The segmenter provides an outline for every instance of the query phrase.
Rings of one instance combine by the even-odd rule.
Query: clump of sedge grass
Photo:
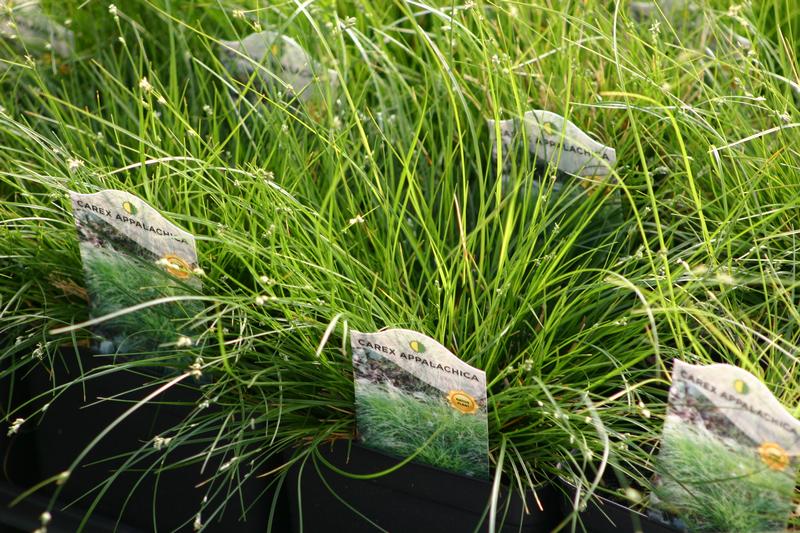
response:
[[[152,383],[194,383],[199,397],[193,414],[165,435],[171,448],[202,442],[206,453],[193,459],[196,467],[212,457],[227,467],[212,473],[198,500],[207,526],[228,505],[236,505],[239,466],[270,473],[282,451],[300,445],[299,461],[324,441],[354,437],[354,403],[348,332],[400,326],[432,335],[464,360],[488,373],[490,463],[520,489],[559,475],[558,462],[580,472],[585,461],[612,462],[643,487],[651,474],[651,454],[660,431],[669,359],[734,363],[754,372],[790,407],[798,398],[795,275],[798,160],[791,141],[798,115],[793,73],[798,48],[774,33],[797,13],[775,4],[776,20],[753,8],[730,13],[719,3],[703,4],[696,28],[637,23],[600,1],[527,5],[374,3],[341,7],[286,5],[253,10],[221,3],[211,8],[153,0],[119,7],[114,15],[106,7],[69,1],[57,6],[60,16],[72,18],[78,51],[62,68],[9,46],[9,67],[0,76],[0,220],[0,326],[4,380],[21,379],[32,365],[54,366],[61,346],[78,344],[89,335],[79,328],[58,336],[48,332],[87,319],[83,274],[65,192],[118,188],[137,194],[198,237],[200,264],[207,273],[202,311],[190,361],[203,360],[200,368],[185,364],[185,351],[144,354],[141,360],[102,365],[93,372],[126,371],[159,364],[178,372]],[[533,177],[543,184],[535,194],[509,194],[492,167],[485,120],[522,116],[531,106],[557,111],[618,150],[614,196],[592,195],[574,204],[552,198],[553,172],[542,176],[532,163],[519,167],[510,191],[530,191]],[[218,40],[241,37],[265,24],[279,27],[340,75],[341,91],[319,114],[260,93],[228,74],[218,60]],[[5,418],[27,417],[64,388],[93,378],[88,372],[22,405],[7,405]],[[131,450],[126,468],[164,469],[150,442]],[[724,28],[732,24],[754,43],[751,53],[725,43]],[[607,225],[604,208],[621,197],[620,223]],[[699,44],[704,31],[719,36],[712,54]],[[595,489],[594,477],[584,474],[583,484]]]

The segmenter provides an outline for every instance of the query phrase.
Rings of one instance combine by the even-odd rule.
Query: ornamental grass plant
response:
[[[21,40],[0,40],[0,370],[3,418],[35,425],[64,391],[111,372],[145,373],[152,385],[131,408],[159,402],[159,387],[195,388],[199,397],[189,416],[155,441],[132,441],[126,468],[143,471],[170,468],[169,451],[198,442],[205,451],[187,461],[198,468],[212,457],[221,465],[197,493],[198,529],[211,526],[225,507],[245,511],[271,502],[243,501],[237,491],[247,476],[265,476],[281,484],[289,463],[317,458],[319,448],[334,440],[355,438],[353,377],[348,332],[395,327],[420,330],[487,375],[491,475],[515,488],[536,490],[559,475],[575,476],[584,488],[576,509],[602,485],[599,473],[613,465],[624,483],[648,492],[663,418],[671,359],[736,364],[760,377],[795,415],[799,415],[796,215],[800,206],[798,39],[800,7],[787,0],[759,0],[736,6],[715,0],[680,9],[680,16],[639,19],[623,1],[440,4],[380,0],[364,4],[183,2],[136,0],[111,6],[69,0],[45,3],[45,11],[75,32],[74,48],[67,57],[26,49]],[[20,405],[9,402],[11,391],[36,366],[51,368],[63,357],[89,358],[90,332],[112,318],[91,315],[67,191],[87,193],[109,188],[131,191],[197,237],[203,289],[174,301],[148,300],[113,318],[184,304],[192,308],[190,342],[163,342],[160,349],[109,358]],[[617,151],[618,163],[604,193],[574,179],[562,185],[578,194],[552,194],[558,174],[523,160],[506,186],[499,178],[485,121],[520,117],[533,107],[560,113]],[[256,77],[243,83],[220,62],[220,44],[268,27],[292,37],[340,80],[313,105],[260,89]],[[84,507],[103,498],[101,491],[86,494]],[[186,317],[173,330],[186,336]],[[70,467],[81,468],[89,448]]]

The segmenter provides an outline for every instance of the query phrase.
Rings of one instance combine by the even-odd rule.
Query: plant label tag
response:
[[[195,241],[193,236],[170,222],[155,209],[135,195],[120,190],[104,190],[93,194],[70,193],[92,317],[97,318],[155,299],[197,293],[201,287]],[[181,337],[189,338],[189,320],[201,310],[198,301],[175,301],[151,306],[103,321],[95,326],[94,331],[100,338],[99,351],[103,353],[138,353],[153,352],[164,346],[175,346]]]
[[[523,120],[531,154],[535,154],[538,161],[555,165],[561,172],[584,177],[604,177],[610,174],[616,162],[616,150],[595,141],[572,122],[555,113],[541,110],[527,111]]]
[[[17,3],[4,0],[0,0],[0,37],[15,41],[29,54],[44,53],[49,50],[62,57],[69,56],[73,50],[74,36],[72,32],[54,21],[42,11],[39,0],[30,0]],[[0,64],[0,71],[2,71],[2,64]]]
[[[761,381],[745,370],[727,364],[693,365],[675,360],[661,447],[657,462],[657,476],[652,500],[656,506],[681,518],[691,531],[784,531],[791,511],[800,452],[800,422],[787,411]]]
[[[411,330],[392,329],[376,333],[351,332],[357,426],[361,442],[367,446],[404,458],[414,455],[414,460],[476,478],[488,478],[488,436],[486,380],[485,373],[465,363],[432,338]]]
[[[289,37],[273,31],[267,30],[251,34],[238,41],[221,41],[220,57],[223,64],[240,83],[247,83],[255,75],[258,90],[284,93],[291,99],[295,98],[304,103],[324,101],[326,97],[326,87],[335,92],[339,85],[338,73],[332,69],[325,69],[317,62],[295,41]]]
[[[573,123],[554,113],[540,110],[526,112],[522,121],[511,119],[497,121],[490,119],[486,120],[491,144],[492,168],[496,170],[498,163],[498,132],[500,136],[499,144],[503,154],[501,166],[501,176],[504,187],[509,185],[514,161],[520,159],[519,144],[514,137],[519,133],[524,134],[525,147],[530,159],[540,170],[550,163],[557,168],[559,177],[570,175],[582,178],[578,183],[590,193],[594,191],[594,187],[607,179],[616,163],[616,150],[592,139]],[[561,191],[562,179],[555,184],[555,190]],[[533,186],[538,185],[538,180],[534,180]]]
[[[715,53],[721,46],[727,49],[748,51],[753,47],[753,42],[724,25],[709,22],[699,11],[698,6],[685,0],[660,0],[659,4],[652,1],[637,1],[629,3],[629,9],[632,19],[641,23],[655,21],[659,22],[664,21],[668,23],[673,30],[678,30],[683,34],[695,28],[700,29],[703,44],[701,48],[705,48],[707,54],[714,59]]]
[[[669,20],[674,20],[677,14],[681,11],[687,9],[687,0],[661,0],[657,3],[653,1],[634,1],[629,4],[629,9],[633,19],[640,22],[659,16],[664,15]]]
[[[500,140],[500,145],[503,156],[502,167],[501,167],[503,178],[507,179],[511,171],[511,155],[513,138],[516,131],[516,120],[512,119],[502,120],[496,121],[491,118],[486,120],[488,130],[490,135],[491,152],[493,165],[496,168],[498,156],[498,150],[497,135],[499,130]]]

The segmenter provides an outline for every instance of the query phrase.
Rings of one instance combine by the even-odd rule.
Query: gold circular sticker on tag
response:
[[[476,412],[478,408],[478,402],[470,395],[462,390],[453,390],[448,393],[448,401],[453,408],[465,414],[471,414]]]
[[[762,462],[769,468],[773,470],[780,471],[785,470],[788,465],[789,467],[790,459],[788,454],[778,443],[768,442],[761,444],[758,449]]]
[[[164,258],[167,262],[166,270],[170,274],[175,277],[182,279],[186,279],[190,276],[191,270],[190,265],[185,260],[175,255],[169,254],[164,256]]]

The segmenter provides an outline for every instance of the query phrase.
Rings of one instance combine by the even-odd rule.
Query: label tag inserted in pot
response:
[[[485,373],[465,363],[435,340],[418,332],[401,329],[391,329],[376,333],[351,332],[357,424],[360,440],[365,445],[402,458],[414,455],[415,460],[472,477],[488,478],[488,434],[486,378]]]
[[[338,73],[332,69],[325,69],[304,49],[294,40],[277,32],[267,30],[251,34],[240,40],[221,41],[220,57],[223,64],[240,83],[247,83],[254,74],[258,90],[285,93],[289,99],[295,98],[304,103],[325,101],[327,88],[334,94],[339,85]]]
[[[654,505],[681,518],[691,531],[784,531],[791,511],[800,452],[800,422],[787,411],[761,381],[746,370],[727,364],[691,365],[675,359],[661,447],[657,462],[657,476],[653,496]]]
[[[43,12],[39,0],[28,0],[20,2],[12,2],[8,0],[0,0],[0,38],[6,39],[11,43],[16,43],[27,55],[31,55],[40,60],[40,55],[52,52],[63,58],[70,56],[74,48],[74,35],[72,31],[57,23]],[[7,68],[6,62],[0,62],[0,73]]]
[[[92,194],[70,193],[92,317],[96,318],[159,298],[197,293],[201,286],[194,236],[176,226],[143,200],[132,194],[117,190],[105,190]],[[190,319],[202,309],[197,301],[178,301],[151,306],[101,322],[93,328],[100,339],[98,348],[101,353],[139,353],[154,352],[164,346],[175,346],[181,338],[186,346]]]
[[[559,115],[548,111],[535,110],[526,112],[523,120],[531,152],[536,154],[537,160],[552,164],[562,171],[574,175],[588,177],[609,175],[616,162],[616,151],[612,148],[595,141],[573,123]]]
[[[572,122],[555,113],[542,110],[533,110],[525,113],[521,122],[529,156],[538,167],[553,165],[562,173],[580,177],[593,181],[599,181],[610,175],[616,163],[616,149],[603,145],[593,139]],[[489,128],[493,162],[497,166],[497,129],[500,133],[500,145],[503,152],[502,171],[504,181],[508,181],[514,152],[514,137],[520,127],[519,120],[509,119],[497,122],[489,119],[486,124]]]

